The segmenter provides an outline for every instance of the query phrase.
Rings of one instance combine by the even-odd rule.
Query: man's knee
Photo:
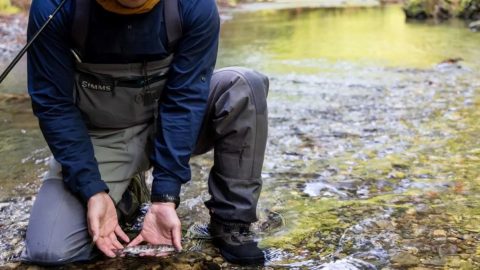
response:
[[[32,209],[26,234],[26,247],[22,255],[22,259],[29,262],[47,265],[59,265],[74,261],[86,260],[91,253],[92,248],[91,241],[86,223],[86,217],[85,208],[79,200],[67,190],[62,180],[54,179],[50,179],[44,181],[35,201]]]
[[[249,83],[253,83],[255,87],[252,88],[264,90],[266,95],[268,94],[269,80],[267,76],[255,70],[249,68],[241,67],[226,67],[215,71],[214,76],[218,75],[216,74],[227,73],[220,76],[223,79],[231,79],[229,80],[243,79]]]
[[[49,266],[57,266],[72,262],[83,261],[90,260],[93,256],[92,252],[93,246],[89,245],[84,245],[72,243],[66,243],[62,241],[56,241],[53,239],[48,239],[49,241],[40,242],[38,241],[33,241],[27,238],[26,241],[26,245],[22,256],[22,260],[27,262]]]
[[[242,67],[226,67],[216,71],[212,79],[212,86],[214,87],[214,91],[220,93],[213,93],[218,97],[227,92],[233,91],[238,99],[246,98],[251,99],[251,103],[255,106],[256,114],[265,114],[267,107],[266,97],[267,97],[269,86],[269,81],[268,77],[257,71]]]

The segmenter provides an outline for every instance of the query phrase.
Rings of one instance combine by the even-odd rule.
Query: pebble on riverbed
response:
[[[394,266],[401,267],[410,267],[418,265],[420,262],[419,258],[414,255],[407,252],[400,252],[391,257],[391,261]]]
[[[447,234],[445,230],[434,230],[432,234],[434,238],[446,238]]]

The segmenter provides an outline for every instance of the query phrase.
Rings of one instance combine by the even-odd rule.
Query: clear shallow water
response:
[[[255,68],[269,75],[272,81],[269,98],[270,116],[270,134],[264,170],[264,190],[259,206],[261,223],[268,219],[265,208],[285,216],[286,223],[282,228],[262,235],[262,245],[272,248],[271,268],[343,269],[379,269],[383,267],[402,268],[411,266],[474,269],[479,267],[480,180],[480,145],[478,139],[479,99],[480,35],[470,32],[458,21],[440,25],[413,23],[405,23],[402,11],[396,5],[383,8],[368,8],[268,11],[249,13],[234,13],[232,19],[223,23],[218,66],[240,65]],[[1,199],[34,194],[45,158],[48,154],[26,100],[5,96],[1,104],[2,132],[2,174],[0,195]],[[211,161],[203,156],[192,159],[194,180],[183,188],[183,202],[179,211],[185,228],[196,221],[205,222],[209,219],[201,201],[208,198],[206,179]],[[8,232],[15,222],[15,217],[0,232],[7,241],[18,239],[18,234]],[[464,58],[460,64],[437,64],[448,58]],[[110,261],[91,266],[112,266]],[[2,208],[2,214],[10,213],[7,208]]]

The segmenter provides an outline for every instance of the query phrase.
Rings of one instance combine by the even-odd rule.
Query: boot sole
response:
[[[264,265],[265,261],[265,257],[264,256],[260,257],[243,257],[241,258],[221,249],[219,249],[222,256],[229,262],[240,265]]]

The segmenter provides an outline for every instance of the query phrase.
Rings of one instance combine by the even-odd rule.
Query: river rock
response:
[[[217,264],[221,264],[225,262],[224,261],[222,257],[215,257],[214,259],[213,257],[213,262]]]
[[[432,234],[434,238],[446,238],[447,234],[445,230],[434,230]]]
[[[449,243],[457,243],[461,242],[460,239],[459,239],[456,237],[448,237],[447,240]]]
[[[445,263],[445,259],[439,257],[435,257],[435,258],[426,259],[422,261],[423,264],[428,265],[434,266],[437,267],[442,267]]]
[[[389,227],[393,227],[391,222],[390,222],[386,220],[379,220],[375,221],[375,223],[379,228],[383,230]]]
[[[461,268],[465,261],[457,257],[452,257],[446,264],[449,269],[454,268]]]
[[[416,214],[416,210],[414,208],[411,208],[407,209],[405,213],[408,215],[415,215]]]
[[[474,32],[480,31],[480,20],[476,20],[478,21],[471,22],[468,26],[470,29],[471,30]]]
[[[424,215],[429,213],[430,212],[430,208],[427,204],[422,203],[418,204],[415,208],[416,212],[418,213],[416,214]]]
[[[417,237],[421,236],[421,235],[425,234],[425,233],[427,230],[428,229],[424,226],[419,226],[415,224],[412,227],[412,231],[414,236]]]
[[[391,262],[397,266],[402,267],[412,267],[418,265],[420,262],[419,258],[407,252],[400,252],[391,257]]]
[[[8,263],[3,266],[5,270],[6,269],[15,269],[19,267],[20,263],[21,262],[11,262],[9,263]]]

